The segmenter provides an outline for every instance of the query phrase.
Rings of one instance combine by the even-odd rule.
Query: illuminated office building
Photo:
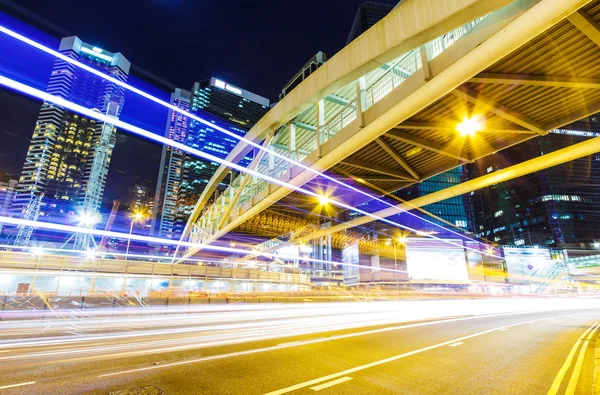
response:
[[[173,232],[175,221],[177,198],[179,187],[179,179],[181,171],[181,163],[183,152],[170,146],[164,145],[163,147],[154,201],[152,217],[152,234],[158,237],[169,238],[173,238]],[[169,110],[165,133],[165,137],[184,144],[187,133],[190,119],[180,113]],[[189,111],[190,101],[190,92],[177,88],[171,95],[171,104],[185,111]]]
[[[157,189],[155,206],[156,220],[153,228],[155,234],[161,237],[178,238],[183,230],[196,202],[219,165],[215,162],[211,162],[177,150],[164,149]],[[176,97],[181,108],[187,107],[192,113],[241,137],[269,110],[269,100],[250,92],[215,78],[194,84],[190,92],[180,90],[176,91]],[[224,159],[239,141],[207,125],[179,114],[171,114],[167,127],[167,132],[172,134],[174,139],[190,147]],[[239,164],[248,165],[251,158],[246,156]],[[223,190],[228,185],[229,177],[222,182]]]
[[[572,247],[593,247],[600,239],[600,210],[600,154],[587,157],[476,191],[467,195],[469,202],[469,213],[476,235],[484,237],[501,245],[523,246]],[[515,164],[561,149],[593,137],[600,136],[600,123],[594,117],[588,120],[576,123],[567,127],[507,149],[466,166],[465,170],[469,179],[492,173]]]
[[[38,215],[46,221],[63,222],[66,216],[76,213],[83,205],[86,192],[93,182],[96,193],[92,209],[97,210],[100,205],[115,139],[116,129],[109,125],[112,129],[103,128],[103,123],[77,114],[51,103],[43,102],[19,180],[15,198],[11,209],[13,216],[23,216],[30,204],[43,195]],[[61,59],[56,59],[46,91],[51,94],[118,119],[124,101],[124,89]],[[61,40],[59,51],[64,55],[94,68],[121,81],[126,81],[130,67],[129,61],[120,53],[112,53],[83,42],[78,37],[68,37]],[[101,136],[108,139],[108,152],[100,156],[97,154]]]
[[[443,228],[468,230],[469,226],[465,200],[463,196],[456,196],[439,202],[424,206],[422,209],[433,215],[427,215],[418,211],[414,211],[418,216],[426,219],[431,222],[427,222],[420,220],[414,220],[410,225],[418,230],[429,232],[444,234]],[[444,189],[460,184],[463,180],[463,171],[462,167],[458,167],[396,192],[394,194],[406,200],[411,200]]]

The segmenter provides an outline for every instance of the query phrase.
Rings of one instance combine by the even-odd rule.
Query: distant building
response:
[[[155,200],[153,232],[156,236],[175,239],[179,237],[197,201],[219,164],[202,159],[178,150],[167,147],[163,150]],[[190,92],[179,89],[172,94],[173,104],[242,137],[269,109],[270,101],[265,98],[215,78],[194,84]],[[209,126],[177,113],[171,112],[166,129],[166,136],[198,150],[206,152],[219,158],[225,158],[239,141]],[[239,163],[247,165],[251,159],[247,156]],[[228,184],[228,178],[222,182],[223,190]]]
[[[327,61],[327,57],[325,53],[321,51],[319,51],[305,64],[283,88],[279,96],[280,101],[284,97],[303,81],[311,74],[315,71]]]
[[[150,196],[150,188],[147,186],[139,184],[136,184],[129,188],[129,200],[128,204],[130,212],[141,212],[149,217],[152,212],[153,200]]]
[[[183,152],[170,146],[164,145],[163,147],[160,166],[154,200],[151,226],[153,235],[170,239],[173,238],[173,233],[175,221],[175,216],[181,169],[181,163]],[[173,140],[184,144],[189,125],[190,118],[169,109],[169,114],[166,126],[165,137]],[[187,91],[177,88],[171,95],[171,104],[185,111],[189,111],[191,94]]]
[[[9,216],[10,212],[10,208],[12,204],[16,191],[18,180],[11,177],[2,171],[0,171],[0,216]],[[0,220],[0,232],[2,231],[3,225]]]
[[[389,13],[396,6],[392,5],[370,1],[366,1],[360,5],[356,15],[346,44],[348,44],[354,40],[374,25]]]
[[[65,217],[76,212],[87,201],[93,210],[97,210],[101,202],[115,139],[116,128],[82,116],[48,102],[43,102],[20,177],[11,212],[15,216],[22,216],[32,201],[43,193],[43,199],[40,205],[40,218],[45,217],[45,221],[64,222]],[[46,92],[107,115],[118,118],[124,103],[124,89],[108,81],[60,59],[56,59]],[[112,53],[83,42],[78,37],[68,37],[61,40],[59,52],[69,57],[122,81],[126,81],[130,67],[129,61],[120,53]],[[98,154],[100,145],[108,149],[102,154]]]
[[[431,222],[419,221],[415,222],[411,225],[424,232],[440,233],[444,227],[452,230],[461,229],[465,231],[469,230],[469,225],[467,211],[466,207],[467,203],[463,196],[457,196],[429,205],[423,206],[422,209],[435,216],[434,218],[419,212],[415,212],[420,217],[425,218]],[[458,167],[403,189],[393,193],[405,200],[410,200],[460,184],[463,180],[463,171],[462,167]]]
[[[476,235],[493,241],[501,245],[518,246],[541,246],[562,248],[566,247],[595,248],[600,239],[600,156],[596,154],[509,181],[496,184],[490,187],[472,192],[467,196],[469,203],[469,213]],[[594,117],[587,121],[579,122],[567,127],[507,149],[465,166],[465,173],[469,179],[476,178],[533,158],[561,149],[593,137],[600,136],[600,122]]]
[[[0,170],[0,216],[9,216],[10,208],[16,192],[16,188],[19,180],[13,178],[7,174]]]

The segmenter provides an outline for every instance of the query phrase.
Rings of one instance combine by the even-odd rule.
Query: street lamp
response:
[[[395,276],[396,289],[399,290],[398,272],[397,253],[396,248],[396,244],[403,245],[406,243],[406,237],[403,236],[399,236],[396,240],[391,240],[392,244],[393,244],[394,256],[395,272],[394,276]]]
[[[330,201],[330,200],[327,196],[323,195],[319,195],[318,200],[320,205],[325,206],[329,205]]]
[[[129,236],[126,250],[125,259],[126,260],[127,260],[131,239],[132,234],[133,226],[136,221],[139,222],[143,220],[144,216],[141,212],[137,212],[132,216],[131,221],[129,233]]]
[[[483,128],[481,121],[477,117],[467,118],[469,117],[464,117],[462,122],[458,124],[456,128],[458,132],[459,132],[461,136],[473,136],[475,133]]]

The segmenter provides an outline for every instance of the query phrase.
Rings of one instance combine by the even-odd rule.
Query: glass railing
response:
[[[384,73],[368,86],[365,91],[365,107],[363,111],[369,108],[389,94],[422,67],[420,48],[416,48],[400,57],[386,69]],[[318,128],[318,136],[306,138],[298,145],[293,153],[279,147],[288,145],[283,141],[278,145],[274,142],[270,145],[269,149],[300,162],[317,149],[317,137],[321,146],[355,120],[357,116],[356,107],[356,97],[328,119],[323,127]],[[489,15],[485,15],[441,36],[424,45],[427,59],[431,61],[483,21]],[[235,183],[226,190],[218,202],[218,206],[210,205],[203,216],[210,211],[210,221],[198,219],[198,224],[203,224],[203,232],[197,232],[198,235],[213,234],[217,231],[230,200],[240,186],[240,183]],[[244,188],[229,215],[234,216],[239,208],[245,209],[250,206],[253,198],[258,196],[268,190],[269,182],[253,176]],[[259,173],[278,179],[282,179],[290,174],[292,166],[289,161],[283,158],[275,157],[269,160],[267,152],[256,169]],[[289,128],[289,124],[278,130],[283,136],[284,128]]]

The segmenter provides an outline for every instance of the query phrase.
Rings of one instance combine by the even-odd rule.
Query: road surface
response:
[[[58,314],[52,317],[0,322],[0,394],[308,394],[317,392],[329,394],[592,394],[594,350],[600,325],[598,301],[579,300],[513,300],[422,301],[225,307],[187,312],[152,310],[117,315],[99,312],[86,316]]]

